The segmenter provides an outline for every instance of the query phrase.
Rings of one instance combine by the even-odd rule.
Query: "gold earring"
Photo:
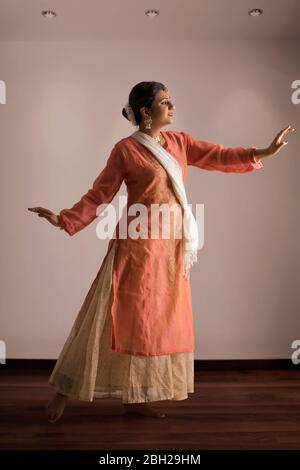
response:
[[[148,118],[146,118],[144,122],[145,122],[145,128],[147,129],[151,129],[151,127],[152,119],[150,115]]]

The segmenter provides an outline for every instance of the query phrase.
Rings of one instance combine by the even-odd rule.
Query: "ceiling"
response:
[[[0,40],[96,40],[105,39],[116,40],[120,39],[137,40],[226,39],[300,39],[300,0],[111,0],[107,1],[99,0],[0,0]],[[45,19],[40,12],[45,9],[57,12],[57,18]],[[248,10],[261,7],[264,11],[263,15],[256,17],[249,17]],[[156,17],[150,18],[145,15],[147,9],[158,9],[161,13]]]

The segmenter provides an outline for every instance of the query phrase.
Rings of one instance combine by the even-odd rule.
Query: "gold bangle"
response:
[[[260,158],[256,157],[254,154],[254,153],[257,148],[258,147],[253,147],[253,151],[250,160],[251,158],[252,163],[261,163],[261,162]]]
[[[59,227],[61,230],[64,228],[63,226],[59,215],[57,215]]]

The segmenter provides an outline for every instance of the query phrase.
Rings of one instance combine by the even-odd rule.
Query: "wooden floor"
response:
[[[73,400],[69,401],[62,419],[54,425],[45,421],[44,406],[54,392],[47,382],[50,371],[5,371],[2,365],[0,372],[0,449],[7,449],[187,449],[205,449],[209,450],[222,449],[300,449],[300,374],[298,370],[195,371],[195,393],[190,395],[187,400],[155,402],[155,406],[165,411],[168,416],[164,419],[141,417],[122,418],[123,407],[120,399],[97,399],[90,403]]]

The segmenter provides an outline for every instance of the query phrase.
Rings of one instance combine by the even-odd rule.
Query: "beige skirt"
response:
[[[106,255],[100,268],[83,303],[69,335],[58,358],[49,380],[55,390],[72,398],[91,402],[95,398],[104,398],[113,397],[122,399],[123,403],[149,402],[163,400],[183,400],[188,398],[188,393],[194,393],[194,352],[180,352],[167,355],[151,356],[140,356],[114,352],[111,348],[111,337],[112,319],[110,311],[114,293],[112,287],[112,272],[115,248],[115,242]]]

